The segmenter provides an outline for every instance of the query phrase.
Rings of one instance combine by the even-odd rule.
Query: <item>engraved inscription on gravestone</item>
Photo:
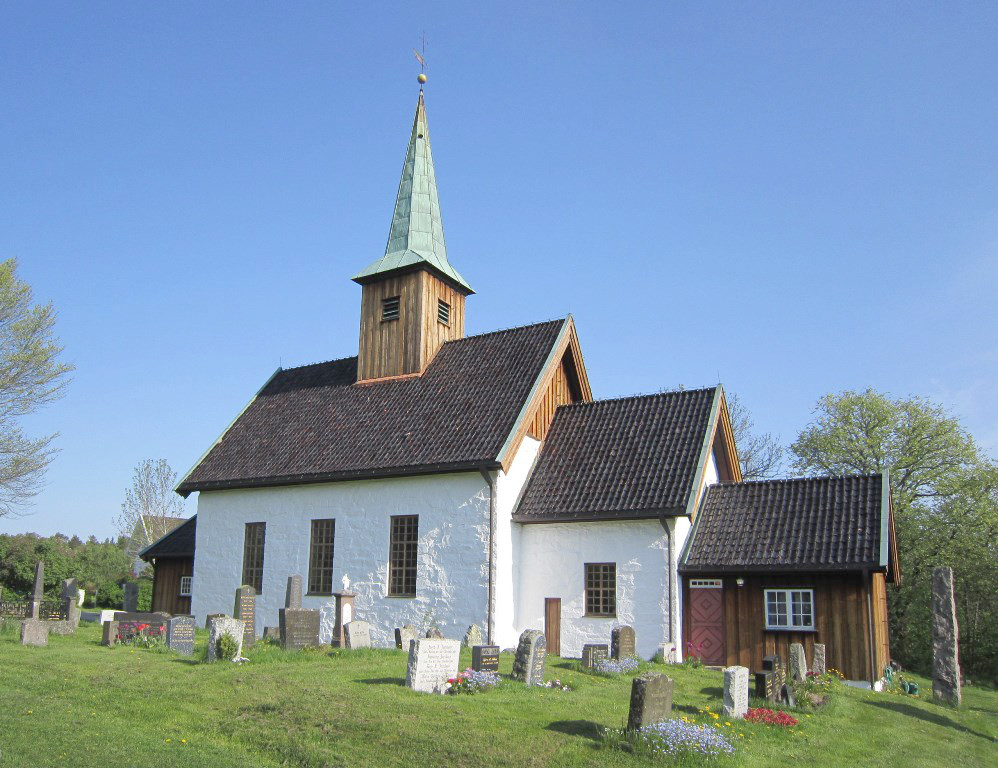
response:
[[[406,685],[413,690],[430,693],[445,693],[447,686],[447,681],[457,675],[460,652],[460,642],[456,640],[429,638],[419,638],[411,643],[407,668]]]
[[[320,612],[316,610],[292,609],[279,609],[279,627],[282,646],[286,649],[297,650],[307,647],[320,645],[319,637],[320,629]]]
[[[601,662],[607,659],[609,654],[609,650],[607,644],[584,644],[582,650],[582,667],[588,669],[593,669]]]
[[[499,666],[500,649],[498,645],[476,645],[472,647],[472,669],[475,671],[485,671],[498,672]]]
[[[614,627],[611,632],[611,657],[615,659],[621,659],[635,656],[635,633],[633,627],[625,626]]]
[[[187,656],[193,655],[195,638],[195,619],[191,616],[175,616],[167,621],[166,642],[167,646],[181,654]]]
[[[345,624],[344,629],[345,642],[348,649],[371,648],[371,637],[370,624],[365,621],[356,619]]]
[[[748,708],[748,668],[740,666],[724,668],[724,685],[723,694],[724,700],[723,711],[726,717],[743,718]]]
[[[633,678],[627,729],[634,730],[669,719],[672,709],[674,682],[670,677],[657,673],[646,673]]]
[[[546,654],[546,643],[544,633],[538,630],[525,630],[520,636],[513,667],[513,678],[523,682],[528,686],[543,685]]]
[[[244,621],[244,630],[243,647],[248,648],[253,647],[256,638],[255,625],[256,590],[252,585],[241,585],[236,591],[233,617]]]

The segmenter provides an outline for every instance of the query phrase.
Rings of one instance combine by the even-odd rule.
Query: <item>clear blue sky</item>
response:
[[[60,431],[60,450],[30,516],[0,521],[0,530],[108,535],[137,461],[164,456],[184,473],[275,369],[356,354],[360,290],[348,277],[382,254],[418,89],[412,49],[425,29],[430,80],[426,96],[449,258],[479,292],[468,300],[468,334],[574,313],[595,395],[601,398],[722,382],[750,407],[759,425],[792,441],[824,392],[871,387],[897,394],[922,394],[947,405],[992,453],[998,452],[998,6],[994,3],[504,3],[5,3],[0,6],[0,257],[18,257],[21,276],[59,310],[58,332],[77,371],[66,398],[27,422],[32,432]]]

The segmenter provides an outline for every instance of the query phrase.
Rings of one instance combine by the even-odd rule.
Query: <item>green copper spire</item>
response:
[[[409,267],[425,265],[469,293],[474,292],[470,286],[448,261],[434,171],[423,93],[421,89],[400,183],[385,255],[352,278],[356,282],[365,283],[380,275]]]

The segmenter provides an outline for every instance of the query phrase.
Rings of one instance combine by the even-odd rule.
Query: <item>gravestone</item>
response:
[[[138,606],[139,585],[135,582],[125,582],[124,587],[123,610],[126,612],[137,612]]]
[[[301,575],[293,575],[288,578],[286,593],[285,608],[299,610],[302,608],[303,582]]]
[[[546,643],[544,633],[538,630],[525,630],[520,636],[513,667],[512,675],[514,679],[524,682],[527,686],[544,685],[544,678],[546,651]]]
[[[605,644],[584,644],[582,650],[582,666],[586,669],[594,669],[601,662],[607,660],[609,653],[609,647]]]
[[[938,567],[933,569],[932,580],[932,630],[933,652],[933,679],[932,688],[934,697],[956,706],[960,706],[962,699],[961,682],[958,649],[958,628],[954,595],[952,568],[947,567]]]
[[[42,646],[48,646],[49,630],[49,622],[42,621],[37,619],[27,619],[21,622],[20,641],[21,645]]]
[[[34,585],[32,595],[30,602],[30,614],[29,618],[37,620],[41,618],[41,607],[44,596],[44,561],[38,561],[36,564]]]
[[[774,673],[763,671],[754,673],[754,695],[756,698],[763,699],[769,702],[774,702],[776,694],[773,687],[774,681]]]
[[[344,625],[345,641],[347,649],[371,648],[371,637],[370,624],[362,620],[354,620]]]
[[[118,627],[117,635],[120,641],[131,640],[138,636],[161,637],[165,639],[166,629],[166,623],[170,615],[159,612],[153,613],[141,612],[122,612],[115,617]]]
[[[783,684],[780,688],[780,692],[775,703],[781,703],[791,708],[796,708],[796,702],[792,687],[787,684]]]
[[[70,620],[62,619],[60,620],[50,621],[46,622],[49,626],[49,635],[65,636],[74,635],[77,626]]]
[[[70,578],[62,581],[60,597],[64,599],[71,599],[78,600],[79,593],[78,582],[76,578]]]
[[[191,616],[174,616],[167,621],[166,638],[166,646],[184,656],[192,656],[194,652],[195,634],[195,619]]]
[[[481,630],[477,624],[472,624],[469,628],[464,637],[462,644],[467,647],[473,647],[477,645],[482,645],[484,641],[483,635]]]
[[[632,685],[627,730],[634,730],[669,719],[672,709],[674,682],[671,678],[658,673],[648,672],[633,678]]]
[[[749,672],[748,668],[740,666],[724,668],[724,683],[723,694],[724,702],[723,711],[726,717],[743,718],[748,709],[748,678]]]
[[[780,655],[770,655],[763,658],[762,666],[763,670],[771,672],[782,667],[782,661]]]
[[[60,594],[63,606],[63,611],[65,615],[64,620],[71,624],[74,630],[79,624],[81,616],[80,605],[78,582],[76,578],[72,578],[63,580]]]
[[[395,639],[397,648],[408,652],[410,641],[420,638],[421,632],[417,627],[407,624],[402,627],[395,629]]]
[[[416,691],[431,693],[445,693],[447,686],[447,681],[457,676],[461,645],[459,641],[434,638],[420,638],[411,643],[407,667],[406,686]]]
[[[275,642],[280,642],[280,631],[279,627],[273,626],[268,626],[264,628],[263,635],[264,640]]]
[[[803,645],[799,643],[792,643],[790,646],[789,659],[789,677],[791,681],[796,682],[804,680],[807,676],[807,665]]]
[[[255,625],[256,589],[249,585],[242,585],[236,590],[233,617],[244,622],[244,632],[243,647],[252,648],[256,640]]]
[[[223,613],[211,613],[207,615],[205,621],[205,629],[207,630],[210,625],[211,619],[222,618],[227,615]]]
[[[279,630],[282,647],[286,650],[299,650],[306,647],[315,647],[320,645],[320,614],[319,610],[289,609],[279,609]]]
[[[102,627],[103,631],[101,645],[109,647],[113,647],[117,644],[118,634],[118,622],[114,620],[110,620],[103,623]]]
[[[812,670],[815,675],[823,675],[826,671],[826,652],[824,644],[816,643],[814,644]]]
[[[635,633],[633,628],[627,625],[623,626],[614,627],[611,632],[611,657],[616,660],[635,656]]]
[[[498,672],[500,650],[498,645],[476,645],[472,647],[472,669],[475,671],[485,671]]]
[[[237,650],[234,659],[241,656],[244,633],[244,621],[224,616],[212,619],[208,628],[209,636],[207,654],[207,661],[211,662],[219,660],[218,644],[221,637],[226,634],[236,642]],[[228,661],[231,659],[223,659]]]
[[[425,637],[429,639],[444,639],[444,635],[442,633],[437,627],[431,627],[425,632]]]

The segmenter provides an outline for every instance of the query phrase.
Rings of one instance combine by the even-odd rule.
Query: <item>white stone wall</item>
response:
[[[581,522],[538,524],[519,524],[519,549],[517,559],[519,581],[516,630],[544,629],[544,599],[550,597],[561,598],[561,655],[578,658],[585,643],[609,643],[611,630],[616,625],[629,625],[635,628],[637,653],[644,658],[651,658],[668,636],[668,599],[669,539],[658,519],[612,522]],[[585,617],[584,565],[588,562],[616,562],[617,595],[617,615],[614,619]]]
[[[201,492],[198,501],[198,521],[192,609],[200,624],[208,613],[232,613],[235,591],[241,580],[245,522],[266,522],[263,590],[257,601],[256,633],[278,623],[278,609],[283,607],[288,575],[300,573],[307,584],[311,519],[335,518],[333,591],[340,591],[347,576],[350,590],[356,593],[355,616],[371,623],[373,645],[394,645],[394,628],[409,623],[419,626],[438,625],[446,637],[460,639],[473,622],[485,628],[487,604],[489,511],[489,487],[479,472],[256,489]],[[419,553],[416,598],[387,597],[387,587],[390,516],[397,514],[419,514]],[[323,641],[329,641],[333,624],[332,596],[304,596],[303,607],[323,610]]]

